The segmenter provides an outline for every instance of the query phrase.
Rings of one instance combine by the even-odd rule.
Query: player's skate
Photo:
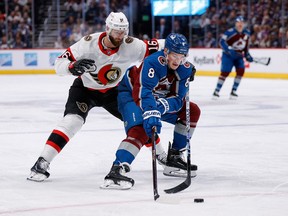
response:
[[[161,152],[163,153],[157,155],[156,153],[156,159],[159,165],[162,165],[165,169],[165,166],[167,162],[167,155],[165,151]]]
[[[231,101],[232,100],[236,100],[238,98],[238,94],[237,96],[236,91],[232,90],[230,96]]]
[[[220,95],[219,96],[219,91],[214,90],[216,91],[213,92],[213,97],[211,98],[215,100],[219,99]]]
[[[156,159],[159,165],[162,165],[163,167],[164,168],[166,164],[167,160],[167,154],[163,148],[159,138],[157,134],[156,141],[156,147],[155,145],[156,151]],[[148,142],[144,145],[152,152],[152,142],[151,137]]]
[[[124,174],[130,171],[130,167],[127,163],[123,163],[118,165],[114,164],[113,165],[110,171],[106,177],[104,179],[104,184],[100,186],[100,188],[105,189],[115,189],[122,190],[129,189],[134,186],[134,181],[133,179],[123,175]]]
[[[27,180],[35,181],[37,182],[41,182],[48,178],[50,175],[50,173],[46,171],[49,169],[49,164],[43,157],[39,157],[35,164],[34,165],[31,169],[31,173],[27,178]]]
[[[183,177],[187,177],[187,163],[183,158],[183,152],[180,150],[176,150],[172,148],[171,149],[171,145],[169,142],[169,147],[167,159],[167,162],[163,172],[164,175],[168,176]],[[196,177],[197,165],[195,165],[191,164],[191,177]]]

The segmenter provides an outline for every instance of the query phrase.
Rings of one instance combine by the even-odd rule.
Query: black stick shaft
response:
[[[191,159],[190,147],[191,149],[190,142],[191,137],[190,132],[190,109],[189,90],[189,82],[188,84],[188,89],[185,97],[186,105],[186,140],[187,158],[187,176],[184,182],[172,188],[164,190],[165,192],[169,194],[173,193],[177,193],[184,190],[190,186],[191,184]]]
[[[158,192],[158,188],[157,173],[156,155],[156,129],[154,126],[152,129],[152,138],[151,136],[152,142],[152,164],[153,180],[153,188],[154,200],[156,201],[160,196]]]

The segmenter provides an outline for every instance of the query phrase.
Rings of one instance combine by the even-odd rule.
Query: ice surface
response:
[[[162,167],[158,166],[158,184],[160,196],[159,202],[153,201],[151,152],[144,147],[132,165],[132,170],[129,176],[135,179],[135,186],[129,191],[110,191],[99,188],[114,159],[114,153],[120,142],[125,136],[122,123],[101,108],[95,108],[91,111],[83,128],[70,142],[51,164],[50,169],[51,176],[46,182],[38,183],[25,180],[38,157],[51,131],[62,117],[69,88],[74,78],[51,75],[22,75],[8,76],[2,75],[0,81],[0,215],[83,216],[94,215],[141,216],[154,215],[241,216],[278,216],[287,215],[288,207],[288,80],[250,79],[243,79],[238,91],[239,95],[238,101],[228,99],[233,80],[229,77],[220,92],[221,98],[216,101],[212,100],[212,93],[217,82],[217,77],[197,77],[191,84],[190,98],[200,106],[202,113],[198,126],[191,141],[192,161],[199,166],[198,176],[192,180],[191,186],[183,192],[172,195],[165,194],[163,190],[181,183],[184,179],[162,176]],[[172,137],[172,126],[164,123],[161,138],[165,148]],[[194,198],[205,198],[205,203],[193,203]]]

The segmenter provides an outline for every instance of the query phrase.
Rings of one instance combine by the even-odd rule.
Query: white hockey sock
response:
[[[156,155],[161,155],[164,151],[165,153],[165,151],[162,145],[161,141],[160,140],[157,144],[156,142]],[[152,146],[150,146],[148,147],[151,152],[152,150]]]
[[[40,156],[44,158],[47,162],[51,163],[51,162],[58,154],[57,150],[51,146],[46,144],[44,147],[44,148]]]

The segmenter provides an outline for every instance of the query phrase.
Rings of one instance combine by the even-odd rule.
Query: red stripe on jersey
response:
[[[69,137],[62,132],[58,130],[53,130],[52,133],[54,133],[60,136],[65,139],[66,142],[69,142]]]
[[[57,58],[65,58],[71,61],[76,61],[76,60],[69,46],[68,50],[67,48],[64,53]]]
[[[67,53],[68,51],[70,55],[69,55],[68,59],[71,61],[76,61],[76,60],[70,48],[70,46],[67,50]]]
[[[62,150],[58,145],[53,142],[48,140],[46,143],[48,145],[49,145],[55,149],[58,153]]]
[[[145,57],[147,57],[147,56],[152,54],[158,51],[159,47],[159,43],[158,43],[157,39],[154,38],[152,39],[148,41],[149,40],[144,40],[145,44],[146,44],[146,48]]]
[[[100,49],[104,54],[109,56],[114,54],[118,52],[119,48],[119,47],[111,49],[105,49],[102,43],[103,38],[107,35],[106,32],[104,32],[99,36],[98,45]]]
[[[116,70],[112,68],[113,64],[109,64],[104,66],[98,71],[98,75],[97,73],[99,81],[105,85],[111,80],[108,77],[110,76],[108,75],[109,73],[113,74],[117,74],[117,70]]]
[[[141,88],[140,75],[142,71],[143,65],[143,61],[139,67],[140,68],[132,68],[134,69],[129,72],[129,77],[133,86],[132,96],[135,102],[139,107],[140,105],[140,94]]]

